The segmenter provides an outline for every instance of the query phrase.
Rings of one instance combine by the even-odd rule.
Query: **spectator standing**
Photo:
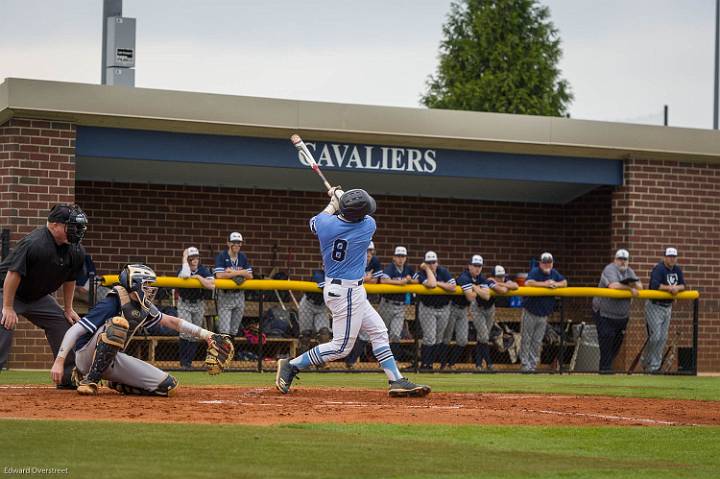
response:
[[[253,271],[246,255],[240,251],[243,244],[243,236],[238,232],[231,232],[227,244],[227,250],[221,252],[216,256],[214,274],[217,279],[230,279],[241,285],[246,279],[253,279]],[[245,306],[245,300],[244,291],[237,289],[217,289],[217,306],[219,319],[218,332],[222,334],[237,335],[241,325]]]
[[[593,297],[593,314],[597,329],[600,354],[599,374],[612,374],[612,364],[623,343],[625,332],[629,318],[631,299],[627,298],[618,299],[614,298]],[[630,291],[634,297],[638,296],[638,291],[642,289],[642,285],[635,273],[629,266],[629,252],[624,249],[618,249],[615,255],[614,261],[606,266],[603,271],[597,288],[606,288]]]
[[[388,330],[390,346],[395,358],[401,357],[400,343],[405,319],[406,308],[405,301],[405,294],[398,294],[384,295],[381,300],[379,310],[382,318]],[[414,273],[413,268],[407,265],[407,248],[404,246],[397,246],[394,251],[392,262],[385,267],[380,278],[380,284],[401,285],[413,284],[417,281],[413,279]]]
[[[196,278],[201,284],[203,288],[177,288],[179,299],[177,305],[178,317],[199,327],[204,327],[205,311],[205,305],[204,301],[207,297],[206,291],[212,291],[215,287],[213,275],[210,270],[201,263],[199,250],[192,246],[183,251],[182,264],[177,277],[184,278]],[[179,336],[179,356],[181,369],[190,369],[199,344],[194,336],[181,332]]]
[[[493,364],[490,353],[490,333],[495,322],[495,308],[496,296],[487,294],[487,296],[479,294],[482,290],[478,290],[476,301],[471,307],[471,315],[477,334],[477,342],[475,358],[475,364],[477,369],[482,369],[482,364],[484,359],[486,366],[486,371],[490,372],[494,372]],[[496,265],[491,271],[490,276],[486,279],[481,280],[480,286],[486,288],[490,289],[500,294],[504,294],[510,291],[518,289],[518,284],[508,279],[504,267],[500,265]]]
[[[424,294],[419,296],[418,317],[422,331],[421,370],[431,371],[441,351],[443,336],[449,319],[450,309],[450,295],[430,295]],[[429,289],[439,287],[449,293],[455,293],[456,281],[447,269],[438,265],[438,257],[434,251],[427,251],[416,275],[417,282]]]
[[[647,373],[656,373],[661,370],[663,353],[667,339],[672,313],[673,300],[647,300],[645,306],[645,316],[648,334],[648,341],[644,358],[644,368]],[[685,290],[685,282],[683,272],[677,264],[677,248],[667,247],[664,258],[652,270],[650,280],[649,289],[665,291],[673,295]]]
[[[457,295],[451,297],[448,323],[443,336],[443,348],[440,360],[442,370],[447,366],[451,370],[459,359],[467,345],[469,324],[468,313],[470,305],[479,297],[486,299],[491,297],[484,278],[481,274],[484,260],[481,255],[473,255],[466,270],[456,278],[456,283],[463,291],[463,296]],[[453,335],[455,336],[455,345],[451,346]]]
[[[554,310],[556,301],[554,296],[532,296],[524,298],[521,325],[521,336],[520,357],[522,365],[521,373],[535,373],[541,357],[542,343],[547,325],[548,318]],[[541,255],[539,265],[530,271],[525,284],[530,287],[539,287],[551,289],[567,287],[567,281],[554,267],[554,258],[548,251]]]

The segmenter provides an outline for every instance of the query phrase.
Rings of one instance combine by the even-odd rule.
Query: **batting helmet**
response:
[[[148,266],[141,264],[129,264],[123,268],[119,276],[120,285],[129,292],[135,292],[139,299],[140,304],[143,310],[148,311],[154,308],[153,301],[158,288],[150,285],[157,279],[154,271]]]
[[[340,210],[341,215],[346,219],[350,221],[358,221],[362,219],[367,215],[370,215],[374,213],[376,209],[376,202],[365,190],[359,189],[353,189],[344,193],[339,200]]]

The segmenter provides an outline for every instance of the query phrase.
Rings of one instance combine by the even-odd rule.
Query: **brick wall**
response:
[[[717,370],[720,365],[720,269],[720,210],[717,205],[720,194],[720,165],[707,163],[655,162],[644,160],[625,160],[625,185],[612,193],[613,229],[612,247],[627,247],[631,254],[631,265],[647,286],[647,279],[653,266],[661,260],[667,246],[677,247],[679,251],[678,264],[682,267],[688,284],[701,292],[699,347],[699,370]]]
[[[226,235],[233,230],[241,231],[245,240],[244,249],[256,271],[266,274],[276,265],[298,279],[309,278],[309,271],[320,263],[317,240],[308,229],[308,219],[327,204],[327,197],[319,193],[310,193],[181,186],[128,184],[80,181],[77,185],[77,199],[89,216],[91,224],[84,245],[93,256],[99,271],[116,272],[125,262],[137,260],[149,263],[161,274],[175,274],[180,265],[182,249],[193,244],[200,248],[203,262],[210,263],[217,252],[225,248]],[[610,190],[603,189],[566,206],[479,201],[379,196],[376,217],[378,229],[374,239],[381,261],[388,262],[396,244],[408,246],[411,264],[418,265],[427,249],[434,249],[440,257],[440,263],[459,274],[473,253],[483,254],[487,265],[502,264],[511,272],[526,271],[530,260],[546,250],[555,253],[558,268],[581,278],[592,278],[591,284],[597,280],[598,268],[605,264],[610,247],[609,212]],[[569,254],[587,254],[580,261]],[[273,261],[273,248],[277,250],[277,261]],[[583,226],[589,227],[587,232],[578,231]],[[576,244],[587,239],[587,244]]]
[[[11,231],[11,244],[37,227],[45,224],[49,209],[56,203],[74,201],[75,183],[75,127],[68,123],[20,119],[12,119],[0,127],[0,227]],[[26,321],[20,320],[15,333],[13,352],[9,360],[14,368],[46,368],[53,359],[43,333]]]

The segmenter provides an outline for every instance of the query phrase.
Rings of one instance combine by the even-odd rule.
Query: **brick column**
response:
[[[45,224],[49,209],[56,203],[75,201],[75,126],[68,123],[21,119],[12,119],[0,126],[0,228],[11,230],[11,249],[16,241],[36,228]],[[49,368],[52,362],[52,356],[42,331],[22,318],[17,327],[8,366],[12,368]]]
[[[627,160],[625,164],[625,185],[614,191],[612,201],[612,248],[628,248],[631,255],[631,265],[647,288],[652,267],[660,261],[667,245],[679,248],[679,263],[685,274],[686,282],[701,293],[699,350],[698,365],[700,371],[720,371],[720,346],[717,339],[720,332],[720,217],[717,206],[720,189],[720,165],[711,163],[685,163],[669,161]],[[629,335],[637,341],[645,339],[644,324],[635,320]],[[626,364],[632,359],[624,358]]]

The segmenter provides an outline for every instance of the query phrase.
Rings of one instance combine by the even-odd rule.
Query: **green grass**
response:
[[[601,395],[629,397],[705,400],[720,400],[720,377],[656,376],[635,375],[631,376],[620,374],[612,376],[584,375],[532,375],[498,374],[494,375],[452,374],[411,375],[411,379],[431,385],[436,392],[480,392],[566,394],[579,395]],[[386,388],[384,374],[326,373],[301,373],[298,385],[302,387],[323,386],[361,388]],[[273,385],[274,373],[227,373],[213,377],[201,372],[179,372],[174,374],[183,385],[233,385],[253,387]],[[49,384],[49,373],[40,371],[3,371],[0,375],[0,384]]]
[[[266,427],[227,425],[140,424],[100,422],[0,420],[1,467],[69,467],[69,477],[132,477],[175,478],[179,477],[351,478],[518,478],[522,477],[543,478],[680,478],[717,477],[720,470],[720,428],[552,427],[337,425],[293,425]]]

